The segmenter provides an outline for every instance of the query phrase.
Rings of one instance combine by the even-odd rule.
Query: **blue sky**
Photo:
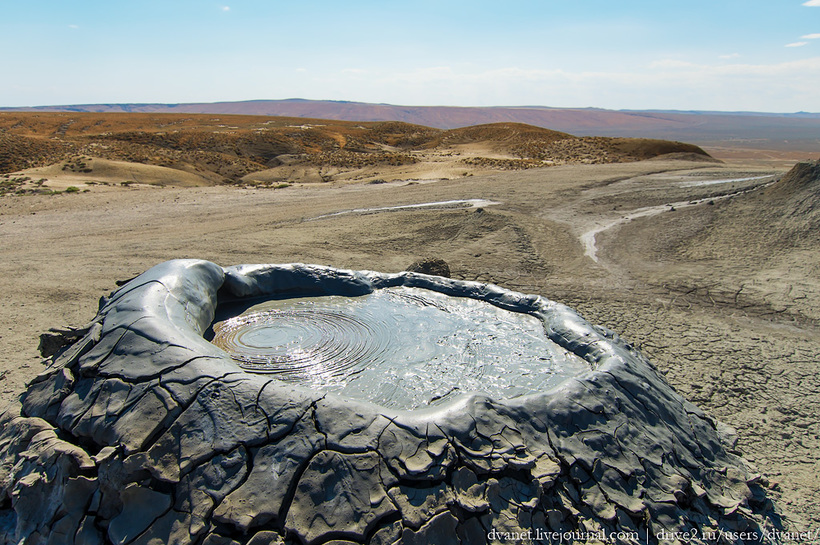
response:
[[[622,109],[739,110],[781,112],[820,111],[820,0],[689,0],[685,2],[630,0],[389,1],[327,1],[195,0],[134,1],[0,0],[0,106],[140,102],[199,102],[294,98],[345,100],[412,105],[534,105]]]

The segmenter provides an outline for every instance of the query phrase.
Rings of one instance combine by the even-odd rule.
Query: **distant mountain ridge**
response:
[[[523,123],[582,136],[614,136],[660,138],[703,144],[722,145],[727,143],[752,147],[796,147],[809,150],[820,149],[820,113],[790,113],[685,111],[663,110],[610,110],[594,108],[556,108],[540,106],[461,107],[447,106],[409,106],[342,101],[296,99],[256,100],[232,102],[165,104],[106,104],[46,106],[27,108],[0,108],[0,111],[174,113],[190,113],[282,116],[351,121],[399,121],[443,129],[450,129],[482,124],[509,122]]]

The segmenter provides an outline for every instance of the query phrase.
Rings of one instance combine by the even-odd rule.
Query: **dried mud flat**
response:
[[[683,396],[738,430],[737,451],[759,466],[785,518],[796,531],[820,527],[820,513],[813,499],[819,488],[820,385],[816,367],[820,350],[820,294],[817,243],[799,221],[811,213],[766,187],[784,172],[757,167],[653,160],[629,164],[564,166],[425,183],[410,182],[294,185],[283,189],[252,190],[227,187],[165,188],[142,186],[51,196],[8,196],[0,199],[0,238],[2,242],[0,321],[0,370],[3,405],[11,403],[42,367],[36,350],[38,335],[52,326],[81,325],[93,318],[98,298],[114,289],[114,281],[131,278],[159,262],[174,258],[201,258],[224,264],[308,262],[352,269],[400,271],[421,256],[432,255],[446,259],[455,278],[491,282],[520,292],[541,294],[577,309],[590,321],[617,331],[643,351]],[[581,242],[585,233],[613,224],[595,235],[595,261]],[[664,211],[621,222],[623,216],[659,205]],[[479,198],[495,203],[476,208],[452,202]],[[446,204],[408,208],[425,202]]]

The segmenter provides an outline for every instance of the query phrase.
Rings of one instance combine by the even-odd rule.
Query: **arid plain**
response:
[[[95,315],[98,299],[126,280],[167,258],[206,258],[219,264],[307,262],[354,269],[398,271],[427,255],[447,260],[454,278],[491,282],[521,292],[536,293],[572,306],[592,322],[614,330],[638,347],[685,397],[737,430],[737,450],[762,473],[786,520],[797,530],[820,528],[820,513],[815,500],[820,484],[820,377],[816,371],[820,352],[820,167],[810,163],[791,170],[796,158],[782,153],[773,159],[729,150],[721,163],[688,146],[655,141],[572,139],[559,133],[515,125],[455,133],[390,124],[378,138],[345,125],[343,141],[314,130],[320,121],[281,121],[292,134],[310,135],[299,149],[271,145],[263,150],[255,139],[231,133],[240,121],[212,115],[215,136],[201,137],[187,148],[168,129],[127,127],[128,138],[112,138],[111,120],[76,115],[36,131],[16,118],[2,134],[32,161],[7,164],[4,195],[0,199],[0,343],[0,388],[4,407],[13,402],[42,367],[37,337],[51,327],[83,325]],[[100,128],[94,138],[70,133],[86,120]],[[378,124],[361,124],[378,133]]]

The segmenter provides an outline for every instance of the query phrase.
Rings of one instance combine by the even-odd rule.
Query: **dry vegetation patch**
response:
[[[163,167],[197,175],[209,183],[244,184],[248,176],[262,172],[285,182],[344,181],[370,176],[391,179],[412,179],[421,173],[448,172],[456,167],[467,170],[461,175],[574,163],[596,164],[639,160],[671,153],[693,153],[708,157],[699,147],[672,142],[649,140],[588,137],[580,138],[564,133],[519,123],[499,123],[444,130],[400,122],[356,122],[278,117],[189,114],[69,113],[0,113],[0,174],[62,162],[65,171],[93,175],[88,166],[92,158]],[[357,176],[357,170],[380,169]],[[417,173],[408,167],[417,165]]]

